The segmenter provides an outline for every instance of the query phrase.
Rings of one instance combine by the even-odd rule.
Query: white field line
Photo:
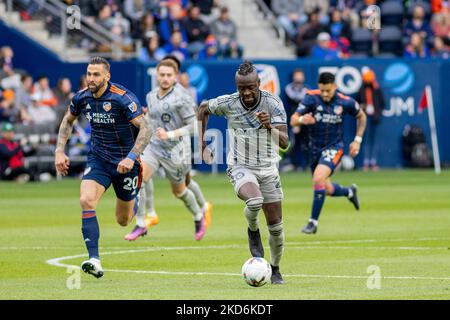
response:
[[[106,269],[103,271],[110,272],[125,273],[148,274],[173,275],[194,275],[213,276],[241,276],[241,274],[235,273],[205,272],[199,272],[187,271],[183,272],[156,270],[134,270],[112,269]],[[223,249],[244,247],[241,245],[225,245],[223,246],[206,246],[202,247],[198,246],[186,247],[163,247],[140,249],[105,252],[101,255],[108,255],[145,252],[169,250],[188,250],[211,249]],[[353,279],[367,279],[367,276],[341,275],[325,275],[291,274],[285,274],[286,277],[308,278]],[[66,264],[61,262],[62,261],[80,258],[86,258],[86,254],[81,254],[79,255],[75,255],[56,258],[47,260],[46,263],[53,266],[62,267],[80,268],[79,266]],[[450,277],[435,277],[413,276],[381,276],[381,279],[413,280],[439,280],[450,281]],[[348,249],[353,249],[356,247],[345,247]],[[331,248],[329,247],[313,247],[316,248]],[[366,247],[369,248],[379,248],[375,247]],[[300,249],[303,247],[295,247]]]

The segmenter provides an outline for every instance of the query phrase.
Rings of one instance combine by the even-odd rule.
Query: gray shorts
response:
[[[173,159],[163,157],[154,152],[150,148],[146,148],[141,158],[143,162],[150,166],[153,172],[156,172],[160,166],[164,169],[166,177],[172,182],[177,183],[181,183],[185,181],[186,174],[190,172],[191,168],[191,163],[189,157],[189,162],[185,156],[183,160],[177,161]]]
[[[227,170],[227,174],[234,187],[234,189],[237,195],[242,185],[248,182],[252,182],[258,186],[264,199],[264,203],[280,202],[283,198],[283,193],[279,173],[277,167],[263,168],[249,168],[241,166],[230,166]]]

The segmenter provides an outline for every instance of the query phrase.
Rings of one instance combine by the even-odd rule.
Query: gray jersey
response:
[[[280,160],[278,153],[278,146],[273,141],[269,130],[264,129],[256,115],[257,112],[264,112],[270,115],[272,125],[286,125],[286,114],[283,104],[279,98],[265,91],[261,91],[260,98],[257,104],[251,109],[245,109],[237,92],[230,95],[224,95],[208,101],[208,106],[210,113],[220,116],[226,117],[228,121],[228,147],[227,164],[230,166],[237,165],[241,165],[252,168],[264,167],[268,167],[272,166]]]
[[[184,151],[186,144],[182,141],[191,137],[181,137],[171,140],[167,140],[163,141],[157,138],[155,132],[158,127],[165,129],[167,131],[172,131],[180,128],[184,126],[195,119],[195,112],[196,104],[183,87],[177,84],[171,91],[161,98],[158,95],[159,88],[154,89],[148,93],[146,98],[148,109],[148,114],[153,130],[153,134],[149,146],[154,152],[163,157],[169,158],[173,155]]]

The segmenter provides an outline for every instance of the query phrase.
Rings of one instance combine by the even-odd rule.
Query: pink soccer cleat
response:
[[[206,232],[204,215],[200,221],[194,221],[195,225],[195,240],[198,241],[202,239]]]
[[[134,226],[136,227],[128,234],[123,238],[126,240],[131,241],[135,241],[138,237],[147,235],[147,228],[145,227]]]

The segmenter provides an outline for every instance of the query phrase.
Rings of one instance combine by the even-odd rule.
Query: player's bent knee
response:
[[[88,195],[83,195],[83,193],[80,197],[80,205],[83,210],[94,210],[96,206],[96,202],[94,198]]]
[[[326,178],[321,176],[314,176],[313,179],[313,184],[316,185],[324,185],[325,187],[326,182]]]
[[[262,208],[263,204],[263,197],[256,197],[248,199],[246,202],[245,201],[247,207],[252,211],[258,211]]]

